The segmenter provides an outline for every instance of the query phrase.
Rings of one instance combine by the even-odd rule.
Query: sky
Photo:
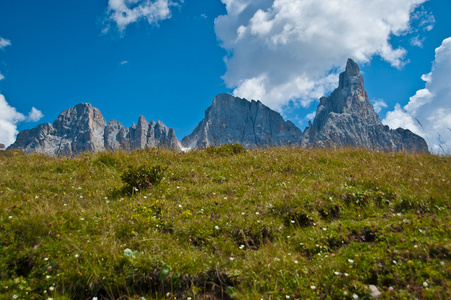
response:
[[[148,120],[160,120],[174,129],[180,140],[191,132],[204,116],[204,112],[218,93],[230,93],[239,97],[258,100],[276,110],[303,130],[314,116],[319,98],[329,94],[338,86],[338,74],[344,70],[348,58],[355,60],[360,66],[368,95],[384,123],[393,128],[407,128],[424,137],[433,153],[451,153],[451,20],[451,0],[166,0],[90,0],[68,1],[46,0],[0,0],[0,143],[8,145],[14,142],[18,132],[56,119],[60,112],[82,102],[88,102],[101,111],[106,120],[116,119],[128,127],[142,115]]]

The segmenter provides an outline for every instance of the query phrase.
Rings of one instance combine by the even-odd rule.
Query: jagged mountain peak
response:
[[[348,76],[356,76],[360,75],[360,70],[358,64],[354,62],[350,57],[347,61],[345,72]]]
[[[324,147],[351,147],[368,148],[377,150],[402,151],[422,151],[427,152],[427,143],[420,137],[407,130],[402,129],[392,130],[382,124],[379,115],[375,112],[373,107],[364,88],[364,82],[358,66],[352,59],[348,59],[345,71],[339,75],[339,87],[333,91],[329,97],[322,97],[318,106],[316,116],[312,124],[310,123],[304,134],[304,145],[313,147],[317,146]]]
[[[174,130],[167,128],[161,121],[148,123],[145,118],[141,115],[138,120],[138,125],[133,124],[129,129],[116,120],[112,120],[107,124],[100,111],[89,103],[80,103],[71,108],[62,111],[52,125],[48,123],[39,125],[32,129],[20,132],[15,143],[8,148],[18,148],[28,153],[35,152],[53,155],[71,155],[86,151],[93,152],[108,150],[129,149],[155,147],[163,147],[172,149],[181,150],[181,146],[175,135]]]
[[[316,116],[303,133],[291,121],[285,121],[279,113],[271,109],[258,100],[248,100],[225,93],[221,93],[214,97],[212,105],[206,110],[204,118],[189,136],[183,137],[182,144],[177,140],[174,130],[165,126],[161,121],[147,121],[143,115],[139,116],[137,124],[133,123],[130,128],[123,126],[120,122],[113,120],[107,124],[100,111],[89,103],[81,103],[61,112],[53,124],[42,124],[32,129],[20,132],[15,143],[8,148],[19,148],[26,152],[38,152],[53,155],[67,155],[87,151],[92,151],[160,147],[182,150],[193,148],[202,148],[224,144],[239,143],[247,147],[262,147],[292,145],[298,145],[306,147],[355,147],[395,151],[427,151],[427,144],[423,139],[408,130],[400,129],[392,130],[383,124],[368,98],[359,66],[352,59],[348,59],[345,71],[339,75],[339,86],[327,97],[322,97],[318,106]]]
[[[293,123],[284,121],[280,114],[272,110],[259,101],[250,101],[227,94],[218,94],[213,100],[212,105],[205,112],[205,117],[194,130],[191,134],[185,137],[182,141],[183,146],[189,148],[203,148],[222,144],[239,143],[247,147],[275,146],[299,144],[301,139],[302,133]]]

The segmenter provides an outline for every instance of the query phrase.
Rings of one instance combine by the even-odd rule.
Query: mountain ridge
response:
[[[24,130],[19,133],[15,142],[7,148],[12,149],[17,148],[27,153],[35,152],[55,156],[61,155],[68,156],[86,151],[90,152],[122,150],[142,149],[152,147],[163,147],[171,149],[180,150],[182,146],[176,137],[173,129],[167,127],[160,121],[148,123],[145,118],[141,115],[138,120],[138,125],[133,124],[130,128],[124,126],[118,121],[112,120],[107,123],[100,111],[89,103],[80,103],[73,107],[62,111],[56,120],[51,124],[49,123],[41,124],[31,129]]]
[[[15,143],[7,149],[18,148],[28,153],[35,152],[53,155],[71,155],[86,151],[90,152],[141,149],[152,147],[162,147],[182,151],[198,149],[225,144],[238,143],[248,148],[255,147],[273,147],[290,145],[308,148],[315,147],[355,147],[386,151],[428,152],[428,146],[423,138],[406,129],[392,129],[382,124],[380,117],[375,111],[364,88],[364,82],[358,66],[352,59],[348,59],[345,71],[339,75],[339,86],[327,97],[322,97],[319,102],[315,118],[303,132],[290,121],[284,120],[282,116],[259,101],[242,99],[229,94],[221,93],[214,97],[212,105],[205,110],[204,117],[190,134],[184,137],[180,143],[173,128],[169,128],[160,121],[148,121],[140,114],[137,124],[133,123],[132,127],[126,127],[116,120],[106,121],[99,110],[88,103],[82,103],[63,111],[53,123],[40,124],[34,128],[19,132]]]

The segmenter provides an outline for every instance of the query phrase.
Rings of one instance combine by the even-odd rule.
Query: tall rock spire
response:
[[[352,59],[348,59],[345,71],[339,75],[339,87],[328,97],[322,97],[318,106],[316,116],[312,124],[305,130],[303,144],[306,146],[314,147],[318,146],[323,147],[353,147],[368,148],[377,150],[394,151],[427,151],[427,143],[420,137],[407,130],[402,129],[392,130],[383,125],[378,115],[375,111],[370,101],[364,88],[364,82],[358,66]]]

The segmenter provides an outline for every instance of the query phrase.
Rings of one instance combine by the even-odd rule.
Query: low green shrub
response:
[[[209,154],[215,154],[224,156],[228,156],[240,154],[247,152],[246,148],[241,145],[237,143],[233,143],[235,144],[225,144],[217,147],[215,146],[208,147],[206,150]]]
[[[153,186],[158,185],[164,176],[165,168],[159,165],[150,167],[151,166],[144,165],[136,167],[131,166],[121,175],[121,179],[128,187],[133,189],[144,190]]]

